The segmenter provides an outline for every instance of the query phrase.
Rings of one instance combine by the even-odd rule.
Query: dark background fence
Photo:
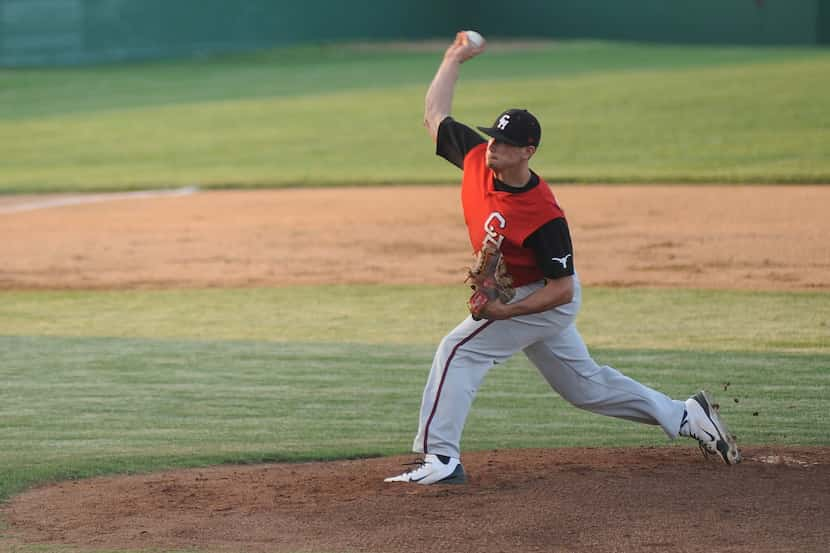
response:
[[[361,40],[409,40],[451,36],[457,29],[476,28],[486,36],[504,38],[530,37],[559,39],[588,38],[689,43],[816,45],[830,43],[830,0],[513,0],[507,5],[502,0],[456,1],[430,0],[293,0],[0,0],[0,66],[85,64],[124,60],[178,57],[220,52],[244,51],[281,45]]]

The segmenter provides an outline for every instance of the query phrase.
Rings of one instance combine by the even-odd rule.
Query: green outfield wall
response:
[[[476,28],[490,37],[588,38],[693,43],[761,44],[813,44],[830,42],[830,0],[510,0],[449,1],[431,0],[292,0],[0,0],[0,66],[85,64],[126,60],[190,56],[218,52],[244,51],[281,45],[356,40],[407,40],[449,36],[459,28]]]
[[[456,29],[447,15],[453,11],[441,0],[358,0],[354,1],[324,0],[285,1],[269,0],[0,0],[0,64],[7,66],[26,65],[90,63],[136,59],[189,56],[218,52],[244,51],[296,43],[359,40],[417,39],[452,33]],[[433,18],[434,13],[442,13],[443,17]]]
[[[820,0],[818,8],[818,32],[817,30],[818,38],[818,42],[821,44],[830,44],[830,0]]]
[[[535,36],[551,36],[561,38],[591,38],[659,42],[769,45],[796,44],[816,44],[820,42],[819,29],[830,6],[829,0],[527,0],[512,3],[514,9],[502,10],[503,3],[482,2],[483,9],[473,12],[480,27],[490,30],[491,37],[502,29],[521,29],[524,34]]]

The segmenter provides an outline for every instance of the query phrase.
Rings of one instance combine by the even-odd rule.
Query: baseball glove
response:
[[[512,278],[507,272],[501,251],[493,245],[487,244],[481,248],[477,254],[475,263],[468,271],[468,275],[466,280],[474,291],[468,301],[469,310],[475,320],[481,320],[480,312],[489,301],[499,298],[504,304],[510,302],[516,294],[512,286]]]

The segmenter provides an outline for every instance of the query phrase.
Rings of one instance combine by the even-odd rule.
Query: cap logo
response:
[[[497,125],[497,129],[504,130],[510,122],[510,116],[509,114],[505,114],[501,116]]]

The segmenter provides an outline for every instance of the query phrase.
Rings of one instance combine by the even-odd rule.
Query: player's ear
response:
[[[536,147],[534,146],[526,146],[525,149],[526,155],[526,159],[529,159],[528,160],[534,155],[536,151]]]

